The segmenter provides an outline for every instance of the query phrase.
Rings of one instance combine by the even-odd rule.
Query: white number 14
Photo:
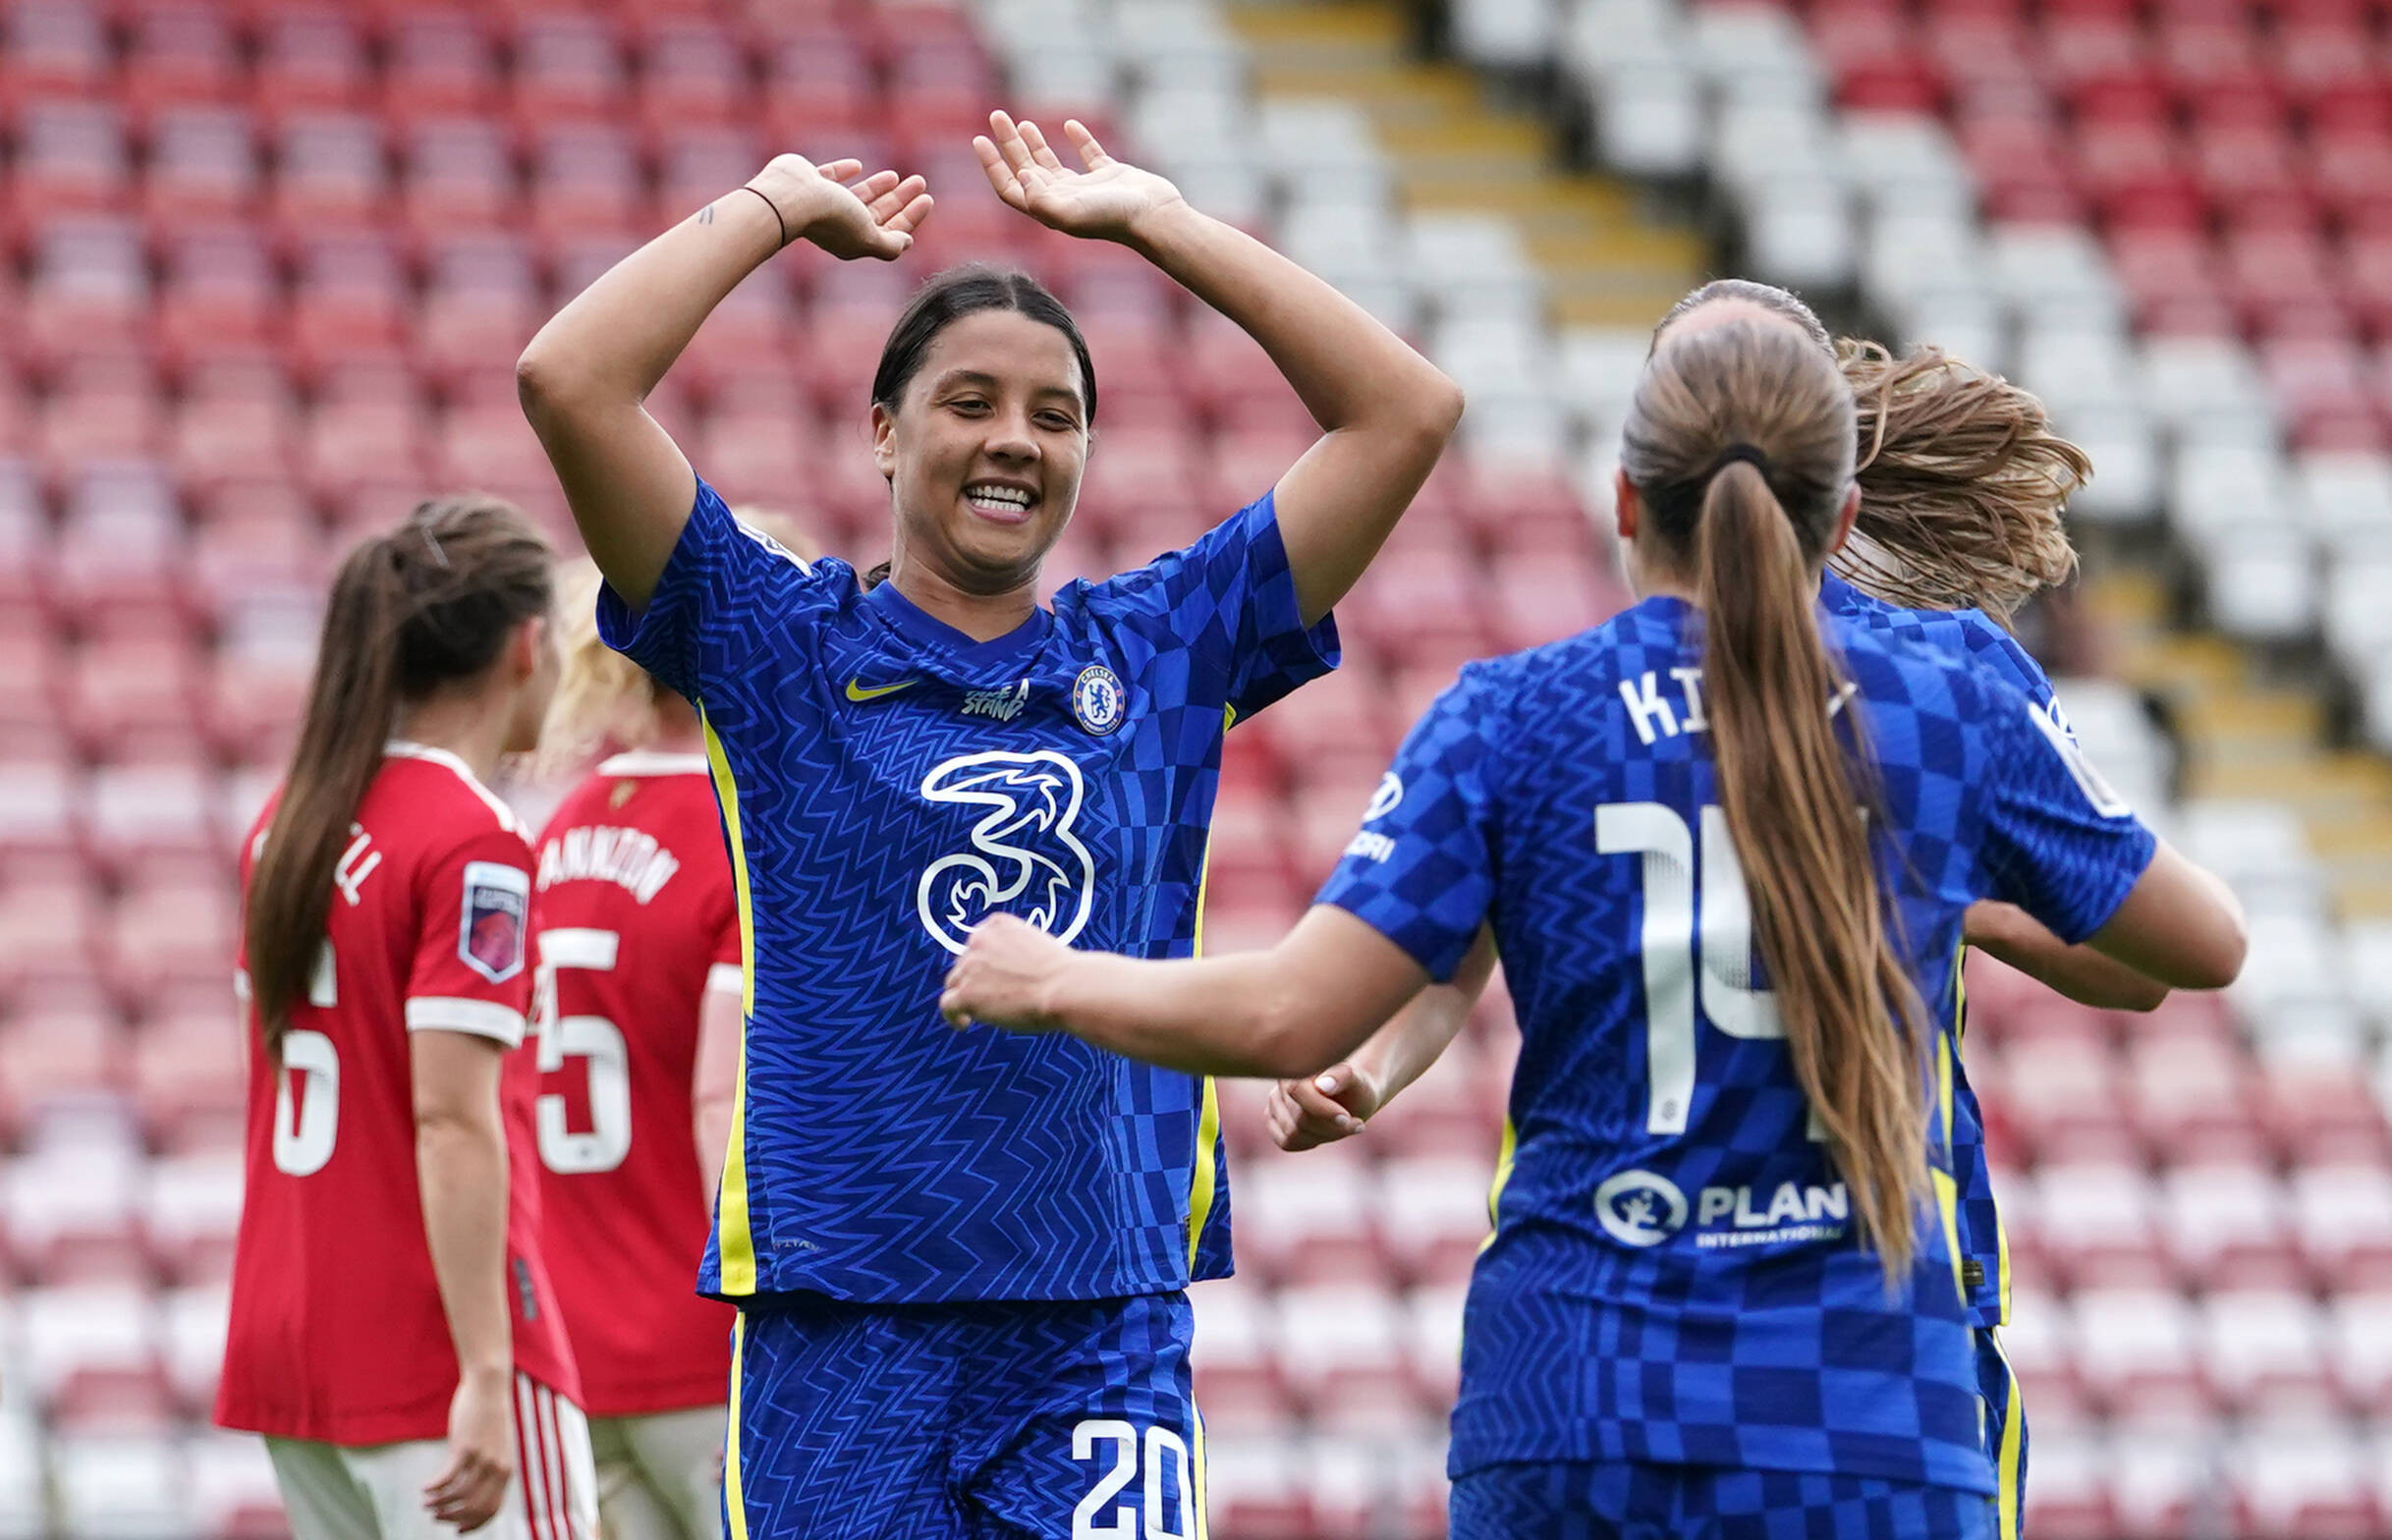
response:
[[[1785,1036],[1773,994],[1752,987],[1752,914],[1748,888],[1723,809],[1709,805],[1700,809],[1701,913],[1696,914],[1696,835],[1683,815],[1664,803],[1642,802],[1600,805],[1594,818],[1599,852],[1642,854],[1643,907],[1641,945],[1647,1010],[1646,1046],[1651,1090],[1646,1128],[1653,1133],[1685,1132],[1697,1075],[1697,957],[1700,960],[1699,1013],[1721,1031],[1746,1040]]]

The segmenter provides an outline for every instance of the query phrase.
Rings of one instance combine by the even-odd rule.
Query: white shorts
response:
[[[727,1406],[718,1405],[635,1416],[593,1418],[589,1426],[596,1470],[600,1518],[606,1540],[717,1540],[722,1532],[722,1483],[728,1419]]]
[[[459,1531],[430,1517],[423,1491],[446,1467],[449,1456],[446,1440],[423,1440],[363,1447],[268,1437],[265,1441],[296,1540],[453,1540]],[[587,1424],[579,1408],[519,1371],[515,1377],[517,1468],[496,1517],[472,1533],[475,1540],[597,1540],[596,1485]]]

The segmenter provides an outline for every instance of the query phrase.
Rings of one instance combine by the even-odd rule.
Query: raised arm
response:
[[[525,412],[552,462],[585,544],[611,586],[635,608],[645,604],[676,544],[695,498],[695,473],[677,447],[642,404],[718,303],[747,276],[789,243],[807,240],[836,256],[893,258],[904,251],[931,204],[920,180],[883,170],[848,188],[862,164],[848,159],[818,166],[793,154],[776,157],[760,174],[628,255],[565,306],[537,333],[518,362],[518,383]]]
[[[1169,181],[1112,159],[1081,123],[1068,121],[1064,128],[1085,169],[1067,168],[1035,125],[993,113],[990,136],[974,141],[992,185],[1008,204],[1064,233],[1125,244],[1256,338],[1325,433],[1277,483],[1275,509],[1305,623],[1316,622],[1352,587],[1419,490],[1447,444],[1464,409],[1461,388],[1384,326],[1326,283],[1250,236],[1188,205]]]
[[[1424,1072],[1458,1037],[1490,978],[1496,958],[1492,932],[1483,928],[1451,983],[1430,983],[1349,1057],[1316,1075],[1280,1080],[1268,1100],[1266,1117],[1275,1144],[1294,1153],[1360,1133],[1367,1121]]]
[[[1424,969],[1394,943],[1343,908],[1317,905],[1271,950],[1207,959],[1142,960],[1074,950],[1027,922],[1001,912],[980,923],[948,976],[939,1009],[959,1028],[977,1021],[1027,1032],[1066,1031],[1121,1055],[1192,1073],[1281,1078],[1315,1073],[1359,1047],[1430,981]]]

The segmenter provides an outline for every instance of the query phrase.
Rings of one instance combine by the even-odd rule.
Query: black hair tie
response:
[[[1706,483],[1730,464],[1741,461],[1752,465],[1766,480],[1771,472],[1772,467],[1768,456],[1755,445],[1739,441],[1730,444],[1713,459],[1697,478],[1697,482]]]

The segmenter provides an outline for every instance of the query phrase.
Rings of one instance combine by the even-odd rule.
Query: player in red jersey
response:
[[[564,675],[542,738],[544,758],[578,766],[600,744],[617,747],[564,798],[537,843],[535,971],[542,1093],[537,1108],[545,1248],[582,1375],[595,1457],[601,1519],[608,1540],[695,1540],[719,1534],[732,1308],[694,1292],[728,1137],[742,1021],[742,946],[732,876],[697,713],[680,696],[600,641],[595,629],[596,570],[584,562],[563,582]],[[741,518],[805,557],[815,550],[787,519],[741,510]]]
[[[241,979],[260,1034],[250,1067],[247,1176],[217,1422],[263,1434],[299,1540],[426,1540],[468,1529],[503,1540],[588,1540],[595,1532],[594,1481],[575,1364],[540,1254],[533,1128],[534,1053],[523,1043],[532,980],[526,955],[531,896],[531,853],[517,819],[483,784],[503,753],[530,749],[560,669],[551,631],[552,552],[523,514],[493,499],[467,497],[423,503],[406,522],[351,552],[333,582],[306,717],[288,774],[243,854],[246,920]]]

